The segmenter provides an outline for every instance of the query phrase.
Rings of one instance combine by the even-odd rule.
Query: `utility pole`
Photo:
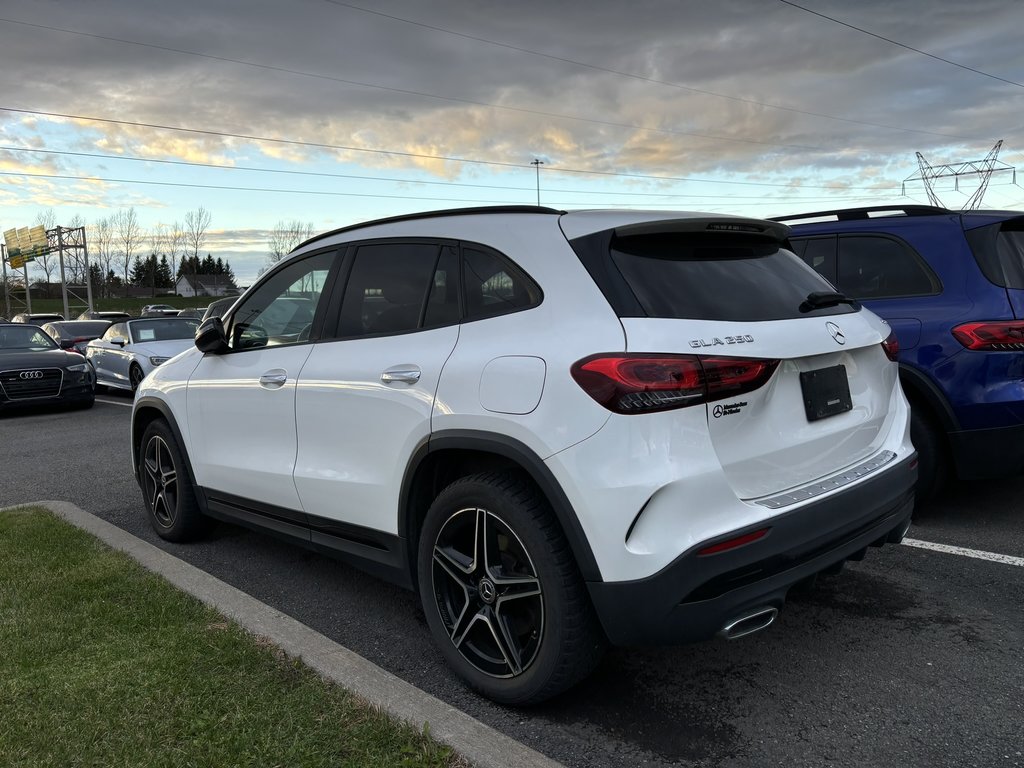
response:
[[[539,159],[536,158],[530,163],[535,166],[536,172],[537,207],[539,207],[541,203],[540,202],[540,194],[539,173],[539,167],[545,163]]]

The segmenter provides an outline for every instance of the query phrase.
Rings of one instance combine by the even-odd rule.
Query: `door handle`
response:
[[[287,380],[287,372],[281,369],[274,369],[263,374],[259,379],[260,386],[269,389],[274,389],[279,388],[285,384]]]
[[[415,384],[421,378],[421,370],[415,366],[403,366],[399,367],[390,368],[381,374],[381,381],[386,384],[400,382],[410,384]]]

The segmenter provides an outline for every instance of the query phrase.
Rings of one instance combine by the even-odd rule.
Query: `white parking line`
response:
[[[128,403],[97,398],[96,397],[95,402],[132,408],[133,403],[129,402]]]
[[[1022,567],[1024,567],[1024,558],[954,546],[906,538],[901,543],[908,546],[968,557]]]

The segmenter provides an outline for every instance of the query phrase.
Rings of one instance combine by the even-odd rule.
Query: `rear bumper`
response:
[[[1016,474],[1024,470],[1024,423],[1007,427],[949,432],[950,447],[958,476],[962,479],[967,480],[1001,477]]]
[[[670,644],[701,640],[714,636],[730,621],[760,608],[783,606],[787,592],[796,583],[855,555],[870,545],[899,540],[908,526],[913,508],[917,469],[916,454],[872,478],[822,500],[694,546],[656,574],[644,579],[626,582],[589,582],[588,589],[609,641],[617,645]],[[700,556],[696,553],[712,544],[769,526],[769,533],[755,542],[717,554]]]

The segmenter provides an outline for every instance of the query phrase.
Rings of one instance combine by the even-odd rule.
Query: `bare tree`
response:
[[[113,216],[113,224],[115,235],[116,249],[114,259],[117,266],[122,270],[125,289],[127,297],[130,270],[134,260],[135,253],[143,243],[145,235],[138,222],[134,207],[126,209],[122,209]]]
[[[205,243],[207,233],[211,220],[211,213],[201,205],[197,210],[187,212],[185,216],[185,222],[183,230],[183,235],[185,246],[185,257],[192,260],[192,267],[190,273],[194,277],[198,273],[199,253]]]
[[[51,253],[42,255],[37,257],[34,262],[39,270],[44,273],[47,289],[52,281],[52,277],[55,270],[59,269],[59,260],[57,256]],[[45,230],[50,230],[56,227],[56,215],[54,209],[51,207],[39,213],[34,221],[36,225],[43,226]]]
[[[270,235],[268,261],[271,266],[279,261],[299,244],[310,237],[315,233],[313,222],[302,222],[298,220],[287,222],[281,220],[275,226]]]
[[[185,233],[180,223],[176,220],[171,226],[168,233],[168,249],[171,262],[170,266],[172,278],[176,283],[177,279],[177,259],[179,254],[184,255],[185,239]]]
[[[107,289],[108,277],[111,271],[113,255],[113,245],[114,231],[112,218],[102,218],[97,220],[88,233],[88,240],[92,254],[101,268],[105,296],[110,296]]]

